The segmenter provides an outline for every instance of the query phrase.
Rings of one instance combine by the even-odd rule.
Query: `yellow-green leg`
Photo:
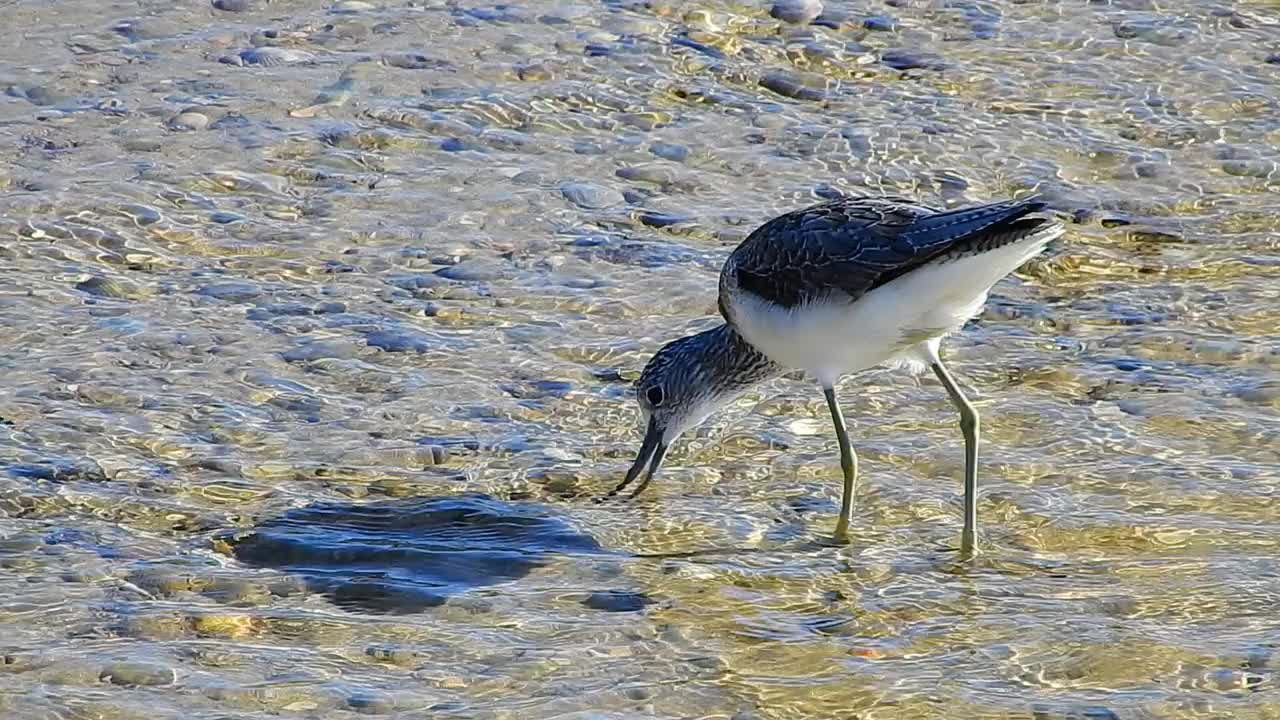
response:
[[[844,419],[833,387],[824,387],[824,392],[830,411],[839,444],[841,457],[841,467],[844,477],[843,496],[834,538],[837,543],[847,543],[849,539],[848,531],[851,518],[858,471],[857,457],[849,441]]]
[[[973,556],[975,550],[977,517],[976,507],[977,495],[977,459],[979,444],[979,417],[977,411],[963,394],[948,371],[939,360],[932,363],[932,369],[945,389],[960,415],[960,426],[965,442],[965,468],[964,481],[963,524],[960,553],[962,557],[968,558]]]

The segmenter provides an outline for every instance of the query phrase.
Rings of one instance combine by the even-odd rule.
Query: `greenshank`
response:
[[[859,467],[836,394],[837,383],[844,375],[880,365],[903,366],[916,372],[931,368],[957,409],[965,447],[962,555],[971,557],[975,549],[979,416],[939,357],[940,342],[980,311],[992,286],[1045,248],[1065,228],[1041,212],[1047,205],[1034,197],[943,211],[899,198],[839,198],[782,215],[758,227],[728,258],[719,277],[719,309],[726,322],[711,329],[667,343],[648,362],[635,386],[645,434],[637,459],[610,496],[622,491],[643,473],[645,478],[630,495],[638,495],[657,475],[667,449],[681,435],[752,386],[789,370],[803,370],[822,386],[839,446],[844,484],[835,540],[847,543]]]

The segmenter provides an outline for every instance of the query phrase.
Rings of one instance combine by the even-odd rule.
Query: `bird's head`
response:
[[[642,488],[657,474],[667,449],[681,434],[703,422],[722,402],[722,393],[718,393],[709,352],[713,347],[703,333],[679,339],[664,346],[649,361],[635,385],[644,437],[639,453],[620,488],[630,483],[643,471],[648,468]]]

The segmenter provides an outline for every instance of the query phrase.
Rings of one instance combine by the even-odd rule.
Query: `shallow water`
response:
[[[176,3],[0,2],[7,42],[0,46],[0,463],[0,717],[9,718],[842,718],[1278,718],[1280,472],[1280,6],[1273,2],[831,2],[813,25],[774,20],[768,2],[314,2],[246,0]],[[842,394],[864,470],[853,545],[825,548],[838,502],[839,469],[820,392],[794,376],[761,387],[676,447],[649,495],[631,506],[591,502],[620,478],[639,442],[629,382],[660,343],[714,323],[716,273],[727,252],[764,218],[834,195],[891,192],[949,205],[1035,190],[1076,221],[1053,250],[998,286],[984,314],[945,346],[953,368],[973,390],[984,418],[982,526],[988,550],[973,566],[955,566],[962,450],[953,410],[935,381],[873,370],[847,382]]]

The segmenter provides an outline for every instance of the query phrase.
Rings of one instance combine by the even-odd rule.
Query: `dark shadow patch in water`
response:
[[[479,494],[466,495],[364,504],[326,503],[295,509],[261,524],[253,531],[223,538],[232,546],[236,558],[247,565],[277,569],[303,577],[312,591],[322,593],[342,608],[385,613],[414,613],[443,603],[450,596],[468,589],[515,580],[546,564],[554,554],[603,554],[595,538],[576,532],[563,521],[534,506],[505,503]]]

